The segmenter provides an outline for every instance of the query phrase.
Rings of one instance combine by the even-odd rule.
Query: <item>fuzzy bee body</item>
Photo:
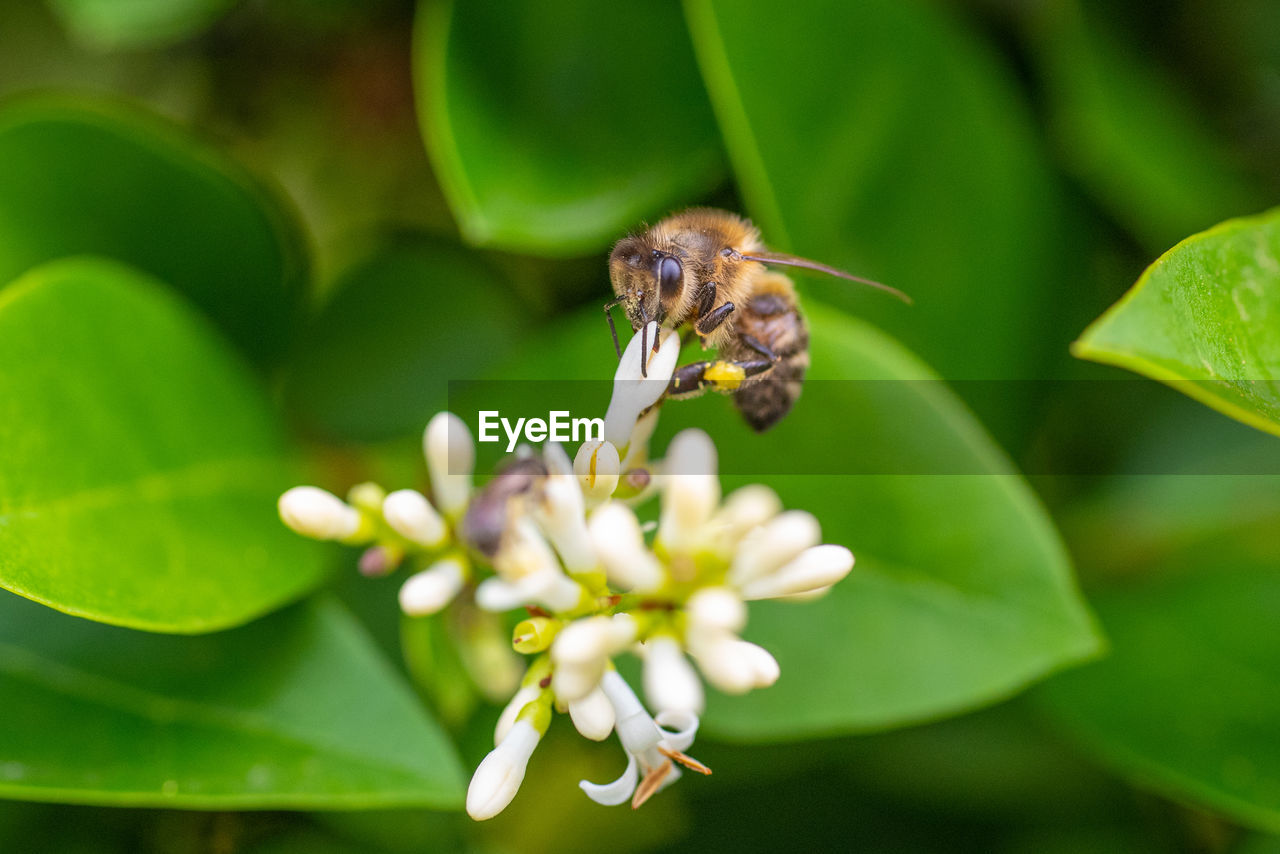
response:
[[[808,333],[791,279],[768,269],[767,265],[801,267],[871,285],[910,301],[897,290],[809,260],[768,250],[751,222],[726,211],[697,207],[674,215],[617,242],[610,257],[610,275],[616,298],[605,309],[622,304],[634,331],[653,321],[673,329],[688,325],[699,337],[704,348],[716,348],[719,359],[679,367],[670,382],[669,396],[692,396],[710,389],[732,394],[743,418],[757,431],[767,430],[787,415],[800,393],[808,363]]]

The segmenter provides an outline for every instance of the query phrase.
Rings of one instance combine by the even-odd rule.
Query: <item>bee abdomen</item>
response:
[[[737,333],[750,336],[767,347],[778,357],[777,363],[767,372],[745,383],[734,395],[735,404],[746,422],[759,433],[768,430],[788,414],[801,392],[804,374],[809,364],[807,328],[796,304],[793,293],[782,290],[755,294],[747,303],[738,321]],[[735,358],[760,358],[740,338],[735,343]]]

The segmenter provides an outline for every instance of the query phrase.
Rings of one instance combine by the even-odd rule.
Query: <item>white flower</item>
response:
[[[399,601],[402,611],[409,616],[424,616],[436,613],[448,605],[463,586],[466,574],[466,567],[457,557],[448,557],[437,562],[427,569],[417,573],[406,580],[399,590]]]
[[[745,599],[751,600],[799,596],[825,591],[848,574],[854,565],[854,557],[848,549],[841,546],[828,544],[810,547],[773,572],[754,579],[742,585],[741,591]]]
[[[531,720],[520,719],[513,724],[499,744],[485,758],[477,768],[469,784],[466,800],[466,810],[474,820],[484,820],[496,816],[511,802],[523,781],[528,762],[542,735]]]
[[[435,504],[447,517],[455,518],[461,515],[470,497],[475,457],[475,447],[470,431],[461,419],[449,412],[440,412],[431,419],[424,433],[423,443]]]
[[[500,612],[531,604],[544,606],[555,612],[568,611],[579,605],[584,594],[583,588],[565,574],[551,549],[531,519],[522,516],[509,525],[501,547],[493,561],[499,575],[483,581],[476,590],[476,603],[484,610]]]
[[[588,695],[599,685],[612,657],[623,650],[636,639],[637,627],[634,620],[629,614],[618,614],[613,617],[597,616],[577,620],[567,626],[556,636],[550,651],[553,665],[552,688],[557,698],[565,702],[572,702]]]
[[[645,643],[643,682],[646,697],[651,707],[660,712],[684,712],[700,715],[705,707],[705,697],[700,680],[682,650],[681,645],[675,637],[668,635],[658,635],[648,639]]]
[[[618,448],[626,448],[630,443],[638,420],[643,412],[658,402],[665,393],[679,357],[680,339],[672,329],[659,330],[657,323],[650,322],[644,330],[633,335],[624,352],[616,370],[611,400],[604,419],[604,439]],[[640,352],[646,342],[657,347],[656,352]],[[647,360],[647,371],[641,371],[642,358]]]
[[[540,526],[554,546],[566,570],[572,573],[585,572],[596,568],[596,557],[587,534],[584,500],[580,484],[575,476],[557,473],[548,475],[543,482],[539,501],[534,507],[534,513]]]
[[[541,695],[543,689],[535,681],[529,684],[522,685],[504,708],[497,721],[494,734],[495,747],[504,740],[514,724],[520,712],[528,703],[533,701]]]
[[[624,590],[643,592],[656,590],[666,583],[667,574],[656,556],[647,548],[636,515],[627,507],[614,500],[595,510],[587,524],[590,540],[610,582]]]
[[[448,529],[442,517],[420,492],[410,489],[404,489],[388,494],[382,504],[383,517],[390,527],[406,539],[419,546],[430,549],[437,548],[444,543],[448,535]]]
[[[662,503],[657,538],[666,547],[675,551],[692,551],[707,535],[707,528],[720,500],[716,450],[709,436],[701,430],[687,429],[673,437],[662,467]]]
[[[775,682],[781,673],[776,661],[770,653],[757,645],[741,639],[729,632],[719,632],[688,637],[689,651],[697,661],[702,672],[709,682],[721,691],[731,694],[743,694],[755,688],[767,687]]]
[[[580,788],[593,800],[604,805],[618,805],[630,799],[633,808],[637,808],[658,791],[675,781],[681,775],[676,763],[708,775],[710,769],[683,753],[693,744],[698,725],[697,716],[689,712],[660,714],[656,720],[647,713],[632,690],[616,671],[609,671],[599,685],[614,708],[617,733],[627,755],[627,767],[618,779],[608,784],[597,784],[584,780],[579,783]],[[677,731],[669,731],[658,724],[678,727]]]
[[[290,489],[280,496],[278,503],[279,515],[286,525],[299,534],[319,540],[342,540],[354,536],[361,527],[362,518],[360,512],[329,492],[314,486],[298,486]]]
[[[568,704],[568,709],[572,722],[579,733],[590,740],[602,741],[612,732],[615,722],[614,708],[601,688],[598,686],[585,696]]]

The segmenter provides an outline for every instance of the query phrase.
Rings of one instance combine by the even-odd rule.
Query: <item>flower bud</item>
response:
[[[429,471],[435,504],[444,515],[453,518],[461,515],[470,496],[475,458],[474,442],[468,428],[461,419],[449,412],[440,412],[432,418],[424,433],[424,451]]]
[[[556,638],[551,647],[551,657],[554,667],[552,687],[558,699],[567,703],[584,697],[598,685],[608,666],[609,659],[635,640],[637,628],[633,619],[626,615],[618,615],[613,618],[598,616],[577,620],[565,627]]]
[[[735,553],[728,576],[729,583],[740,589],[747,583],[771,573],[797,557],[806,549],[819,543],[821,536],[819,524],[812,515],[804,511],[787,511],[745,535]]]
[[[699,716],[706,704],[701,682],[685,657],[678,641],[669,635],[659,635],[646,640],[643,675],[644,692],[650,707],[659,712],[688,712]]]
[[[535,505],[535,514],[540,526],[555,547],[566,570],[571,573],[586,572],[596,567],[596,558],[588,537],[584,517],[584,499],[577,478],[571,475],[549,475],[543,482],[540,501]]]
[[[578,478],[586,503],[593,505],[608,499],[613,493],[617,486],[621,471],[620,460],[616,446],[607,441],[591,440],[581,446],[574,460],[574,472]]]
[[[537,616],[521,621],[514,627],[512,643],[514,649],[518,652],[525,654],[540,653],[548,648],[563,625],[562,621],[549,617]]]
[[[720,496],[715,445],[707,434],[699,429],[687,429],[678,434],[671,442],[662,466],[662,504],[657,535],[660,542],[674,551],[689,551],[699,545],[700,538],[705,538],[707,524],[716,509]]]
[[[731,694],[741,694],[758,687],[766,687],[776,681],[780,672],[776,661],[770,653],[757,645],[740,639],[728,633],[691,640],[691,650],[708,681],[723,692]]]
[[[766,486],[755,484],[740,488],[729,494],[711,520],[710,527],[714,531],[713,540],[714,547],[719,551],[731,554],[745,535],[755,528],[768,522],[782,511],[781,501],[773,490]]]
[[[495,747],[503,741],[515,723],[520,712],[526,704],[533,701],[539,697],[543,689],[535,682],[531,684],[522,685],[506,705],[501,713],[495,726],[494,739]]]
[[[851,570],[854,564],[854,557],[848,549],[841,546],[828,544],[808,548],[797,557],[775,571],[747,582],[740,589],[745,600],[768,599],[807,593],[829,587],[844,578]]]
[[[737,633],[745,627],[747,619],[747,611],[742,599],[736,592],[724,587],[708,587],[700,590],[690,597],[685,606],[685,611],[688,622],[688,630],[691,634],[700,633]]]
[[[568,704],[569,713],[575,727],[582,736],[595,741],[602,741],[612,732],[615,720],[613,706],[598,685],[585,696]]]
[[[588,523],[588,533],[595,552],[603,565],[610,581],[623,589],[641,592],[658,590],[666,581],[666,573],[658,559],[647,548],[636,516],[629,508],[619,502],[609,502],[594,511]]]
[[[437,613],[450,603],[464,584],[466,573],[466,566],[457,557],[447,557],[437,562],[427,569],[417,573],[406,580],[399,590],[399,600],[402,611],[409,616],[424,616]]]
[[[420,492],[409,489],[392,492],[382,501],[382,514],[385,520],[394,531],[416,545],[430,549],[442,546],[447,536],[448,530],[442,517]]]
[[[294,531],[305,536],[321,540],[341,540],[355,535],[361,526],[362,518],[359,512],[331,493],[314,486],[299,486],[288,490],[278,499],[278,511],[283,522]]]
[[[542,735],[530,720],[522,719],[516,721],[499,744],[485,758],[476,769],[469,785],[466,800],[467,813],[475,820],[485,820],[496,816],[512,801],[524,778],[528,762]]]

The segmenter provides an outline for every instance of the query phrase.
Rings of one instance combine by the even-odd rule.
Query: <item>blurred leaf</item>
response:
[[[809,300],[813,368],[807,382],[815,400],[801,398],[792,414],[764,437],[751,432],[721,400],[708,399],[694,421],[715,436],[724,469],[750,473],[748,459],[787,459],[797,472],[832,472],[766,477],[788,506],[811,510],[822,523],[824,540],[849,546],[858,560],[853,572],[825,598],[809,603],[755,602],[746,635],[775,653],[784,674],[775,687],[740,697],[710,699],[706,725],[715,732],[736,738],[770,740],[877,729],[943,716],[1004,698],[1047,673],[1095,654],[1101,642],[1076,588],[1065,549],[1035,496],[965,408],[925,365],[885,334]],[[858,460],[878,461],[881,474],[840,474],[858,470]]]
[[[101,254],[127,262],[171,284],[206,311],[256,361],[272,361],[288,343],[293,310],[305,284],[306,263],[297,226],[245,173],[218,153],[157,118],[112,104],[63,98],[37,98],[14,102],[0,111],[0,267],[0,282],[8,282],[43,261],[80,253]]]
[[[1160,251],[1183,236],[1226,218],[1263,207],[1269,197],[1231,157],[1196,107],[1154,66],[1144,65],[1137,44],[1122,44],[1086,19],[1076,0],[1050,0],[1035,5],[1033,49],[1027,55],[1038,61],[1058,150],[1067,168],[1151,251]]]
[[[108,50],[162,47],[199,34],[234,4],[237,0],[49,0],[50,6],[77,41],[89,47]]]
[[[0,796],[61,802],[210,809],[343,809],[403,805],[455,808],[461,805],[463,776],[451,746],[347,613],[333,602],[301,605],[237,630],[194,638],[154,635],[72,619],[5,593],[0,598],[0,692],[5,698],[6,725],[0,732]]]
[[[480,374],[516,346],[522,310],[494,271],[473,253],[444,242],[418,241],[389,246],[342,275],[335,294],[303,332],[291,361],[285,399],[309,429],[332,438],[369,440],[421,432],[429,418],[447,405],[448,381]]]
[[[251,376],[211,328],[158,282],[107,259],[75,258],[42,265],[0,292],[0,472],[0,585],[77,616],[154,631],[203,632],[242,623],[298,596],[321,580],[322,550],[285,529],[276,516],[275,498],[300,478],[285,454],[282,436]]]
[[[1267,432],[1280,434],[1280,213],[1278,209],[1256,217],[1231,220],[1181,242],[1150,266],[1130,291],[1087,330],[1073,346],[1073,353],[1079,357],[1122,367],[1163,382],[1240,421]]]
[[[657,215],[708,190],[722,175],[717,133],[677,5],[670,0],[634,5],[612,17],[590,0],[550,0],[498,4],[441,2],[421,3],[416,27],[415,72],[423,137],[462,233],[472,242],[540,254],[568,254],[598,251],[644,217]]]
[[[899,287],[916,299],[912,308],[838,280],[815,281],[813,288],[891,331],[949,378],[1038,376],[1039,359],[1052,343],[1039,322],[1048,318],[1053,278],[1061,266],[1060,213],[1052,177],[1039,155],[1028,112],[1012,85],[1012,73],[934,2],[801,0],[782,13],[769,1],[687,0],[685,6],[697,53],[743,195],[767,242]]]
[[[1280,830],[1280,636],[1275,629],[1280,607],[1280,558],[1272,536],[1268,551],[1254,554],[1216,550],[1198,560],[1198,571],[1155,575],[1125,587],[1099,591],[1091,598],[1112,641],[1113,653],[1105,660],[1049,681],[1037,694],[1052,714],[1102,760],[1135,781],[1170,796],[1223,812],[1240,822],[1263,829]]]

